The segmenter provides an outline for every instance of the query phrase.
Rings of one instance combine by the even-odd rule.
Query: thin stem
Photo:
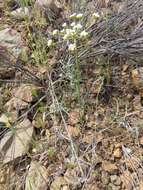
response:
[[[80,83],[81,77],[80,68],[78,56],[78,50],[76,47],[75,54],[75,85],[76,93],[78,102],[79,104],[81,100],[80,93]]]

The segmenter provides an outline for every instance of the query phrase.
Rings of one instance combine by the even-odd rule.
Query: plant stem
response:
[[[75,84],[76,94],[78,102],[79,104],[81,102],[80,91],[80,83],[81,77],[80,68],[78,56],[78,51],[76,47],[75,54]]]

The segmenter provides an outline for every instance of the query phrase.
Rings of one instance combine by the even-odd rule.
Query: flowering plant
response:
[[[55,46],[59,43],[62,44],[67,48],[65,48],[68,53],[73,56],[74,60],[75,60],[75,64],[73,64],[74,68],[74,77],[71,77],[72,79],[74,78],[76,90],[79,99],[80,97],[80,88],[79,90],[80,82],[80,77],[81,79],[80,72],[80,68],[79,63],[80,65],[79,56],[79,51],[80,47],[87,46],[87,43],[86,43],[90,36],[90,35],[83,24],[82,25],[83,18],[83,14],[81,13],[75,14],[77,13],[73,13],[73,14],[69,16],[69,21],[62,24],[62,29],[60,30],[56,29],[52,31],[51,36],[48,40],[47,46],[48,45],[49,48],[57,47]],[[93,13],[92,17],[96,22],[99,18],[99,14],[97,13]],[[72,81],[73,84],[73,79]]]
[[[89,35],[87,31],[82,28],[84,28],[82,24],[81,23],[82,17],[83,19],[83,14],[81,13],[75,14],[77,13],[73,13],[73,14],[69,16],[69,24],[63,22],[62,29],[60,32],[58,29],[53,30],[52,34],[50,39],[48,39],[48,43],[47,44],[49,48],[52,47],[58,43],[53,40],[53,37],[59,36],[58,37],[57,39],[60,39],[60,43],[61,41],[61,40],[68,46],[68,50],[71,52],[75,51],[77,48],[77,41],[81,41],[87,39]]]

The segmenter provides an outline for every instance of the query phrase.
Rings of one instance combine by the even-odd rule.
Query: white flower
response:
[[[63,40],[68,40],[69,38],[69,34],[65,34],[63,37]]]
[[[100,17],[99,13],[93,13],[92,17],[93,15],[93,18],[97,19],[101,18]]]
[[[65,40],[69,39],[75,35],[75,30],[71,29],[66,29],[66,32],[63,38]]]
[[[66,34],[70,34],[71,33],[71,29],[66,29]]]
[[[74,22],[72,22],[71,25],[73,27],[77,24]]]
[[[76,18],[76,13],[74,13],[68,17],[71,19]]]
[[[77,14],[76,17],[77,19],[81,19],[83,16],[83,14],[81,13]]]
[[[83,26],[79,23],[72,28],[75,30],[83,28],[81,27]]]
[[[76,44],[74,42],[73,44],[69,44],[68,49],[70,51],[74,51],[76,48]]]
[[[86,32],[85,30],[81,32],[80,35],[81,38],[84,38],[88,36],[88,32]]]
[[[33,153],[36,153],[37,151],[36,147],[35,149],[34,147],[32,150]]]
[[[65,33],[65,29],[63,29],[60,31],[63,35]]]
[[[47,44],[49,48],[50,47],[54,44],[53,43],[52,39],[49,39]]]
[[[71,35],[75,34],[75,30],[73,29],[66,29],[66,34]]]
[[[58,34],[58,30],[56,29],[55,30],[54,29],[52,33],[54,36]]]
[[[67,25],[66,23],[62,23],[64,24],[61,26],[65,28]]]

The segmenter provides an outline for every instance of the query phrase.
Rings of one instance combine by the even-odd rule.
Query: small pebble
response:
[[[3,175],[0,179],[0,184],[3,184],[5,181],[5,177]]]
[[[110,190],[120,190],[120,186],[115,186],[114,184],[110,183],[108,187],[112,189]]]
[[[122,149],[118,148],[114,150],[113,154],[115,158],[121,158],[122,155],[121,150]]]
[[[103,184],[106,185],[108,184],[110,179],[108,173],[103,171],[102,174],[102,178],[101,179]]]
[[[115,185],[119,186],[121,184],[121,180],[119,176],[115,175],[111,175],[110,178],[112,183]]]

